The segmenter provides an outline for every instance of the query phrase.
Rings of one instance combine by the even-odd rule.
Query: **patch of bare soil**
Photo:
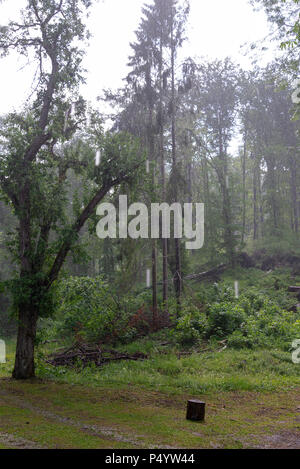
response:
[[[6,447],[13,449],[45,449],[47,448],[41,446],[34,442],[5,433],[0,432],[0,444],[2,444]]]
[[[257,449],[300,449],[300,431],[285,431],[280,433],[269,436],[264,436],[261,445],[254,447]]]

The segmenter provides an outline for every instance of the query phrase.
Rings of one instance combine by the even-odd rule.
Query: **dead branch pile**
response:
[[[148,358],[144,353],[139,353],[129,354],[108,349],[103,350],[98,346],[93,346],[80,343],[76,343],[71,347],[51,355],[47,361],[50,364],[57,367],[60,366],[72,367],[78,364],[82,364],[83,366],[87,366],[92,363],[100,367],[103,365],[112,361],[125,360],[140,360]]]

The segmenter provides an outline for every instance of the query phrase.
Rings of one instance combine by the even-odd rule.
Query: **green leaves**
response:
[[[113,331],[117,325],[115,321],[120,312],[118,305],[111,293],[109,286],[105,283],[101,277],[94,278],[82,277],[72,277],[60,283],[58,292],[59,300],[59,307],[57,311],[57,317],[62,319],[62,332],[75,336],[83,338],[85,340],[97,342],[107,339],[112,336]],[[118,329],[121,330],[122,322],[118,323]]]
[[[0,29],[0,47],[6,54],[13,48],[25,54],[33,50],[38,72],[36,94],[24,112],[11,114],[1,121],[0,138],[0,183],[6,202],[11,201],[20,226],[10,241],[10,246],[21,267],[21,280],[15,282],[13,288],[16,307],[32,302],[41,314],[44,300],[50,287],[57,278],[68,253],[72,251],[76,261],[84,259],[84,252],[79,243],[80,232],[89,217],[93,215],[97,205],[112,188],[122,183],[131,183],[141,160],[141,155],[138,140],[125,133],[104,133],[102,118],[97,112],[90,112],[91,126],[86,127],[86,102],[78,94],[78,88],[83,79],[81,65],[84,52],[82,45],[88,37],[82,14],[91,4],[91,0],[28,0],[20,24],[13,22]],[[71,184],[75,179],[81,185],[76,202],[71,211],[72,191]],[[100,148],[104,154],[100,166],[95,166],[95,153]]]

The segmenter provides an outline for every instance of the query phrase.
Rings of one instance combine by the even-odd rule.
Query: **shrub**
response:
[[[252,348],[254,344],[252,343],[250,339],[243,334],[242,331],[238,330],[232,333],[228,338],[228,346],[235,349]]]
[[[245,322],[247,317],[245,312],[239,304],[235,303],[227,302],[221,303],[216,303],[212,305],[209,310],[208,319],[208,323],[209,329],[208,331],[210,336],[214,335],[221,338],[225,337],[232,333],[236,330],[240,329],[241,325]]]
[[[207,331],[208,323],[205,313],[201,312],[197,307],[192,304],[186,302],[183,303],[180,317],[177,322],[175,333],[176,338],[181,344],[186,345],[192,345],[197,343],[205,335]]]
[[[59,308],[57,312],[57,317],[62,321],[61,332],[64,334],[74,335],[78,340],[82,339],[90,342],[109,341],[119,337],[120,333],[127,325],[128,319],[117,299],[113,295],[109,287],[101,277],[92,278],[88,277],[71,277],[61,283],[58,289],[58,294],[60,302]]]

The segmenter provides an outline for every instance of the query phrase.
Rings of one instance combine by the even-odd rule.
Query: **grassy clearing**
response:
[[[129,361],[113,362],[104,366],[100,369],[93,366],[83,369],[79,365],[77,369],[55,368],[45,362],[44,357],[48,350],[39,349],[37,363],[37,376],[42,379],[53,380],[57,382],[95,387],[109,387],[130,386],[139,387],[150,390],[167,392],[174,395],[189,392],[193,394],[235,391],[254,391],[261,392],[290,390],[300,385],[300,366],[292,363],[291,353],[278,350],[234,350],[228,349],[220,352],[213,348],[209,351],[201,353],[195,349],[192,355],[178,358],[178,350],[160,345],[162,335],[158,334],[151,339],[143,339],[135,342],[126,347],[128,351],[133,353],[138,350],[144,350],[149,353],[150,359],[143,361]],[[0,377],[9,377],[13,368],[14,344],[11,340],[7,345],[7,364],[0,366]]]
[[[8,363],[0,367],[0,432],[18,439],[24,439],[30,443],[19,443],[17,447],[72,448],[215,448],[298,447],[300,426],[299,400],[300,390],[300,366],[292,364],[290,354],[279,351],[240,351],[228,350],[199,353],[195,350],[192,355],[178,359],[177,351],[161,345],[162,336],[158,334],[151,339],[147,339],[131,344],[131,351],[144,347],[150,354],[150,359],[145,361],[112,363],[100,369],[90,368],[75,371],[51,367],[43,362],[40,349],[38,353],[38,380],[22,383],[8,379],[13,364],[14,348],[13,340],[7,343]],[[186,400],[194,397],[205,400],[207,404],[207,416],[205,424],[185,421]],[[15,447],[15,442],[0,440],[1,449]]]
[[[260,392],[292,389],[300,385],[300,365],[292,364],[292,353],[279,350],[239,350],[227,349],[220,352],[220,344],[205,344],[188,350],[191,355],[179,357],[180,350],[164,340],[168,337],[163,331],[119,348],[132,353],[142,350],[149,355],[149,359],[144,361],[129,361],[113,362],[104,366],[100,369],[93,366],[83,369],[79,366],[77,371],[64,368],[56,368],[44,363],[43,354],[38,362],[38,375],[44,379],[53,379],[60,382],[98,387],[112,386],[117,388],[128,385],[156,391],[163,391],[173,394],[179,394],[183,392],[198,393],[207,393],[237,391],[255,391]],[[200,351],[206,348],[210,351]]]
[[[195,396],[191,393],[171,395],[165,392],[146,391],[132,386],[127,386],[94,388],[37,380],[31,383],[21,383],[2,379],[0,399],[0,429],[7,434],[12,434],[48,448],[223,448],[267,447],[276,434],[276,447],[283,445],[297,445],[299,441],[300,418],[299,409],[299,391],[295,390],[288,393],[267,393],[233,392],[196,395],[207,401],[207,415],[205,423],[193,423],[185,420],[186,399]]]
[[[0,436],[0,449],[16,447],[74,448],[254,448],[298,448],[300,439],[300,365],[293,364],[288,341],[283,348],[251,349],[236,350],[228,348],[221,351],[222,346],[217,339],[208,343],[204,341],[188,349],[176,346],[169,333],[163,331],[118,348],[131,353],[142,351],[149,355],[149,360],[113,362],[99,369],[92,366],[84,369],[78,364],[77,369],[55,368],[46,363],[45,356],[64,343],[41,346],[37,348],[37,380],[24,383],[16,382],[10,379],[13,364],[15,345],[13,340],[7,340],[7,363],[0,366]],[[285,271],[269,274],[262,272],[242,272],[227,272],[223,282],[231,285],[234,279],[239,279],[241,292],[258,284],[263,295],[276,296],[276,301],[286,307],[295,300],[287,292],[287,285],[291,282]],[[190,398],[198,398],[207,402],[207,418],[204,424],[185,421],[186,400]],[[275,281],[280,290],[273,289]],[[192,354],[178,356],[184,351]],[[13,435],[14,439],[8,438],[4,435]]]
[[[60,382],[96,386],[112,386],[126,385],[139,386],[151,390],[161,390],[176,394],[186,391],[194,393],[203,392],[208,393],[218,391],[268,391],[290,389],[296,386],[300,386],[300,367],[291,363],[289,355],[282,352],[260,351],[255,352],[247,351],[225,351],[216,354],[212,353],[194,354],[190,357],[179,359],[173,354],[163,356],[157,355],[143,362],[129,362],[111,363],[99,370],[93,367],[87,368],[79,372],[62,368],[54,369],[48,365],[40,367],[39,374],[42,378],[54,379]]]

